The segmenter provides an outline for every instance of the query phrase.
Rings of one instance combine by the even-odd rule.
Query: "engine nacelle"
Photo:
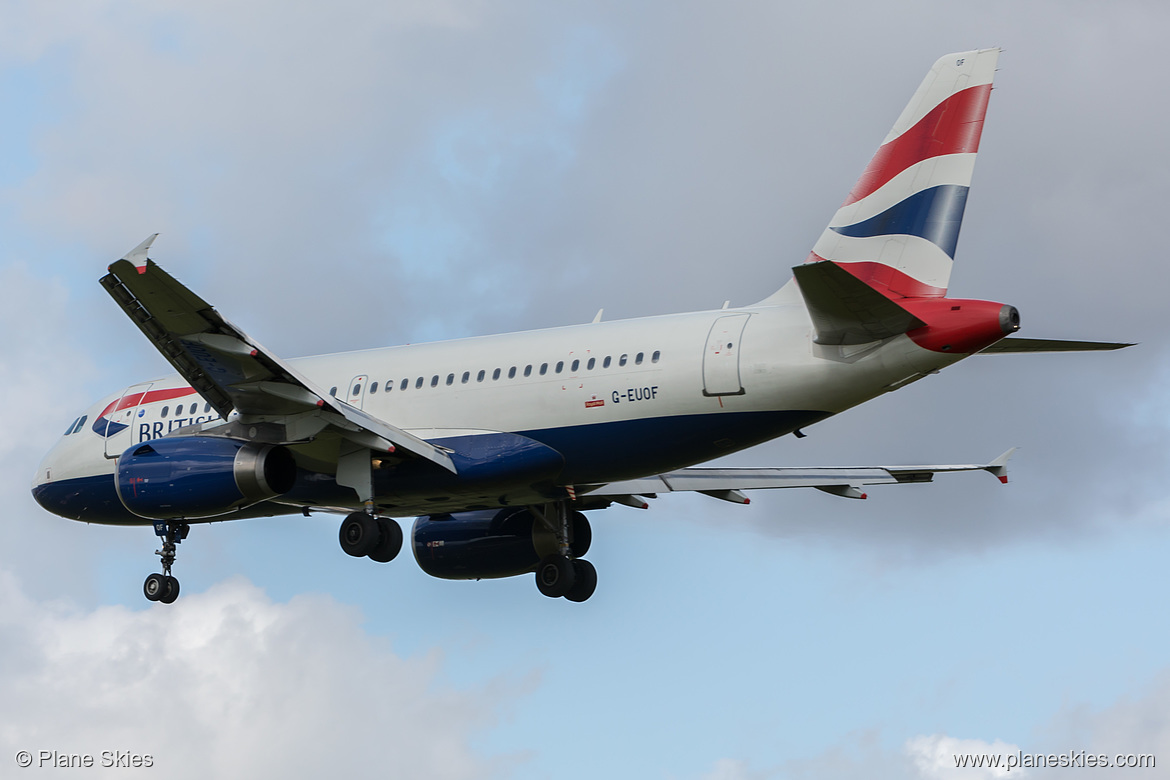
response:
[[[484,510],[418,517],[412,529],[412,545],[415,557],[421,569],[431,576],[446,579],[486,579],[522,575],[533,571],[542,558],[557,551],[555,535],[528,509],[520,506],[495,510]],[[591,529],[585,516],[579,512],[573,512],[570,519],[572,551],[575,557],[583,556],[588,550],[591,540]]]
[[[138,516],[153,519],[191,519],[213,517],[284,494],[294,486],[297,470],[293,456],[286,447],[251,443],[228,438],[185,436],[158,439],[129,448],[117,460],[116,482],[119,498],[127,509]]]

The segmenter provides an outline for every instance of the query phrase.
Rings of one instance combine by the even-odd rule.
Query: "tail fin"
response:
[[[833,261],[863,282],[890,297],[945,297],[999,51],[995,48],[945,55],[935,63],[819,240],[806,262]]]

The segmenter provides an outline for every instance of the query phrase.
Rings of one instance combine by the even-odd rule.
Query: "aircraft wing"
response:
[[[330,395],[223,318],[213,307],[147,258],[147,251],[155,236],[150,237],[124,257],[112,264],[100,283],[175,369],[226,420],[234,410],[244,419],[315,415],[314,423],[304,429],[316,432],[329,428],[354,443],[384,452],[403,450],[438,464],[451,471],[457,470],[447,452]]]
[[[869,485],[931,482],[936,473],[964,471],[987,471],[1007,483],[1006,464],[1017,448],[1013,448],[987,464],[856,467],[704,467],[688,468],[653,476],[594,486],[576,486],[577,493],[593,497],[609,497],[622,503],[647,506],[636,497],[654,497],[659,493],[689,491],[702,493],[719,499],[746,504],[750,500],[740,492],[745,490],[811,487],[848,498],[867,498],[861,487]]]

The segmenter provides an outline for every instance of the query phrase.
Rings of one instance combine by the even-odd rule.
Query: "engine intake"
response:
[[[129,448],[117,460],[116,483],[119,497],[126,509],[139,516],[152,519],[191,519],[213,517],[282,495],[290,490],[296,481],[297,467],[291,452],[285,447],[277,445],[263,445],[226,438],[185,436],[159,439]]]

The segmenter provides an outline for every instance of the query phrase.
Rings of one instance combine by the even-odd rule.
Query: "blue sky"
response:
[[[334,3],[328,10],[266,2],[79,4],[66,16],[38,2],[0,1],[0,289],[3,492],[9,509],[0,537],[0,762],[22,749],[147,752],[169,776],[651,777],[688,779],[992,777],[944,767],[954,750],[1149,752],[1170,763],[1170,636],[1163,615],[1170,505],[1162,495],[1167,463],[1166,280],[1158,231],[1166,210],[1165,88],[1159,52],[1170,11],[1155,3],[828,3],[803,9],[765,3]],[[385,567],[348,558],[337,548],[337,519],[320,516],[197,526],[179,551],[183,596],[173,607],[147,606],[139,589],[155,563],[152,531],[75,524],[43,513],[27,493],[35,463],[87,402],[168,368],[95,283],[107,264],[157,230],[154,258],[278,355],[300,355],[588,321],[603,306],[607,319],[751,302],[779,287],[802,259],[932,62],[947,51],[1004,46],[952,281],[952,294],[1018,305],[1027,336],[1141,341],[1119,354],[977,358],[789,438],[734,457],[734,463],[807,465],[976,461],[1020,445],[1007,487],[982,474],[943,476],[933,485],[873,489],[865,502],[780,490],[741,508],[699,496],[664,496],[646,513],[618,506],[592,517],[599,591],[581,606],[541,598],[529,578],[477,583],[431,580],[406,556]]]

